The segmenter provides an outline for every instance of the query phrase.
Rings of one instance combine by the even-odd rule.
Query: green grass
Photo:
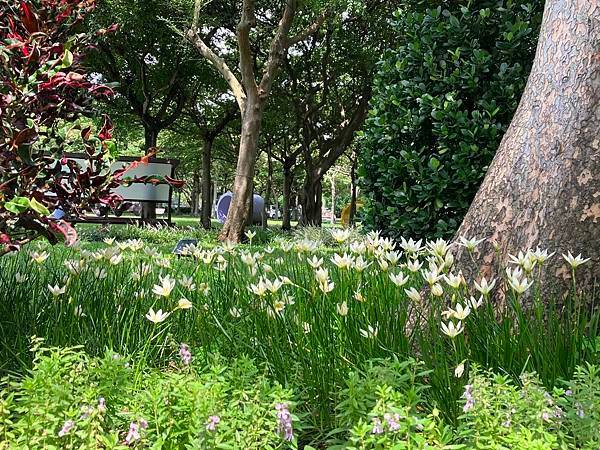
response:
[[[29,254],[39,246],[35,243],[23,251],[0,259],[0,370],[10,373],[31,366],[30,336],[44,337],[46,345],[63,347],[82,344],[91,355],[101,355],[108,349],[160,367],[181,342],[189,345],[207,358],[215,352],[229,358],[248,356],[267,366],[272,376],[286,386],[298,386],[315,428],[323,430],[334,426],[333,406],[349,372],[360,369],[373,359],[417,357],[430,371],[428,397],[452,421],[459,415],[458,402],[470,364],[476,363],[508,373],[515,379],[525,370],[535,370],[548,387],[570,376],[578,363],[596,357],[597,311],[573,307],[584,299],[569,296],[560,310],[550,299],[544,305],[536,292],[526,308],[515,294],[510,294],[507,307],[497,312],[489,297],[463,321],[466,331],[452,340],[440,330],[444,312],[460,302],[464,307],[473,291],[472,284],[451,288],[441,277],[442,296],[433,296],[420,271],[412,272],[406,267],[407,258],[390,250],[393,242],[353,234],[354,245],[336,244],[328,231],[309,229],[293,236],[259,229],[252,242],[236,247],[215,246],[215,233],[196,229],[202,245],[193,256],[176,258],[169,253],[177,240],[191,229],[142,229],[112,227],[104,234],[88,229],[82,236],[93,239],[75,249],[39,247],[50,255],[43,263],[34,262]],[[178,281],[168,297],[152,293],[166,275]],[[150,309],[171,313],[164,322],[155,325],[145,318]],[[308,260],[320,260],[328,272],[320,284]],[[349,269],[337,267],[331,257],[348,253],[354,261]],[[109,246],[101,241],[115,235],[140,239],[118,249],[122,239]],[[430,256],[439,267],[444,259],[430,249],[418,256],[423,261]],[[389,275],[402,273],[409,279],[403,287],[395,286]],[[423,299],[411,300],[404,289],[415,287]],[[47,286],[65,287],[65,293],[54,297]],[[453,370],[464,361],[465,375],[457,378]],[[186,299],[194,306],[190,309],[178,309],[179,300]],[[444,266],[438,276],[447,275],[453,270]],[[358,271],[356,259],[368,266]],[[77,266],[71,273],[64,263]],[[332,282],[332,292],[322,291]]]

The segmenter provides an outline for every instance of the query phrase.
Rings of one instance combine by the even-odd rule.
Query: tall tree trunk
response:
[[[247,100],[242,120],[242,125],[238,158],[232,198],[226,221],[219,236],[220,241],[241,242],[245,226],[251,214],[253,197],[253,180],[255,169],[259,135],[264,104],[260,99],[249,96]]]
[[[547,293],[564,291],[569,284],[571,269],[560,255],[569,251],[592,259],[577,269],[577,285],[590,293],[598,276],[600,256],[600,140],[598,133],[600,126],[600,5],[597,1],[547,0],[535,60],[519,106],[484,180],[456,236],[489,238],[481,247],[477,267],[473,268],[465,251],[457,255],[457,261],[464,271],[481,271],[487,276],[491,275],[494,267],[506,261],[506,254],[539,246],[558,253],[544,265],[543,286]],[[501,262],[496,259],[492,242],[499,248]]]
[[[284,162],[283,167],[283,195],[282,218],[282,229],[287,231],[291,230],[291,199],[293,179],[293,175],[292,166]]]
[[[263,221],[262,225],[265,230],[268,226],[268,214],[267,212],[270,207],[273,185],[273,164],[271,154],[271,149],[268,145],[267,152],[267,163],[268,167],[266,189],[264,201],[263,216]]]
[[[331,224],[335,224],[336,220],[335,212],[336,202],[336,194],[335,177],[336,176],[332,175],[331,180],[331,220],[330,218]]]
[[[348,222],[348,226],[350,227],[354,225],[355,218],[356,214],[357,192],[357,186],[356,173],[357,159],[355,153],[353,153],[351,161],[350,177],[351,181],[351,195],[350,208]]]
[[[151,149],[157,146],[157,139],[159,130],[150,125],[144,125],[145,136],[145,140],[144,144],[145,152],[147,155]],[[156,204],[149,202],[142,202],[141,219],[156,219]]]
[[[195,217],[199,216],[199,195],[201,187],[200,186],[200,175],[198,171],[197,167],[195,167],[193,173],[193,185],[190,197],[191,215]]]
[[[210,229],[211,227],[212,195],[211,190],[212,185],[211,172],[212,147],[213,143],[212,139],[205,138],[203,143],[202,160],[202,192],[201,223],[204,229]]]
[[[303,189],[301,200],[302,209],[301,224],[305,226],[316,226],[320,227],[322,224],[322,178],[313,178],[307,177]]]

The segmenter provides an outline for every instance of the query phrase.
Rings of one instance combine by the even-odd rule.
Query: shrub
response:
[[[96,84],[87,77],[82,65],[83,51],[90,45],[91,37],[77,32],[77,27],[83,18],[94,6],[94,2],[75,0],[57,2],[0,0],[0,65],[0,194],[0,254],[18,249],[21,244],[41,235],[54,244],[59,236],[64,236],[67,243],[73,243],[77,237],[73,228],[66,221],[49,219],[51,209],[59,207],[67,214],[76,215],[98,202],[113,206],[119,198],[110,193],[110,188],[119,184],[109,176],[107,157],[114,146],[110,135],[112,126],[107,116],[98,134],[94,135],[90,126],[81,125],[78,119],[91,113],[90,104],[94,97],[111,95],[112,91],[107,86]],[[88,160],[86,169],[65,157],[64,150],[74,143],[85,150]],[[104,34],[111,30],[101,30],[96,34]]]
[[[38,351],[33,369],[30,374],[18,381],[8,383],[0,393],[0,448],[65,449],[127,448],[129,444],[142,448],[178,449],[183,448],[236,448],[259,449],[296,448],[295,433],[299,428],[298,418],[290,415],[282,418],[295,405],[291,393],[276,384],[270,384],[250,360],[240,359],[227,366],[217,361],[207,368],[199,368],[179,362],[170,371],[162,372],[130,366],[126,358],[110,352],[103,358],[90,358],[77,349],[48,349]],[[282,425],[284,421],[291,426],[287,435],[283,434]]]
[[[541,1],[507,1],[486,0],[475,2],[444,3],[444,7],[422,11],[419,6],[412,5],[398,11],[394,18],[398,44],[385,52],[376,75],[370,114],[366,122],[360,168],[362,192],[366,200],[363,223],[368,227],[395,236],[403,234],[413,237],[451,237],[465,214],[519,102],[533,59],[543,6]]]

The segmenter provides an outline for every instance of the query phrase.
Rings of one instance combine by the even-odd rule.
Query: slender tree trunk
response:
[[[273,164],[271,154],[271,150],[272,149],[268,148],[267,153],[267,162],[268,168],[266,188],[265,196],[264,200],[263,217],[263,221],[262,225],[265,230],[268,226],[268,215],[267,210],[269,209],[272,195],[273,179]]]
[[[150,149],[157,146],[157,139],[159,131],[151,126],[145,126],[145,139],[144,146],[146,154],[148,154]],[[156,204],[149,202],[142,202],[141,219],[156,219]]]
[[[293,179],[293,175],[292,166],[287,164],[284,161],[283,170],[283,195],[282,218],[282,229],[287,231],[291,230],[291,199]]]
[[[355,217],[356,216],[357,190],[356,170],[357,160],[354,154],[353,157],[350,171],[351,187],[351,197],[348,224],[350,227],[354,225]]]
[[[322,178],[313,178],[307,177],[304,186],[301,198],[302,209],[301,224],[305,226],[316,226],[320,227],[322,224]]]
[[[211,139],[205,138],[203,143],[202,160],[202,195],[201,218],[201,223],[204,229],[211,229],[211,224],[212,197],[211,188],[212,184],[211,173],[212,148],[213,142]]]
[[[465,250],[456,255],[462,271],[480,272],[489,277],[497,266],[506,262],[506,255],[538,246],[557,252],[544,266],[542,284],[546,292],[560,294],[570,287],[571,270],[560,254],[571,250],[575,255],[580,253],[592,259],[577,269],[576,276],[578,287],[590,292],[597,280],[600,260],[600,125],[600,5],[597,1],[547,0],[535,60],[519,106],[484,180],[456,236],[489,238],[480,247],[476,268],[470,262]],[[499,249],[500,261],[495,257],[494,245]]]
[[[335,212],[336,202],[336,191],[335,180],[335,176],[332,175],[331,180],[331,220],[330,218],[331,224],[335,224],[336,220]]]
[[[197,217],[199,214],[199,204],[200,182],[200,175],[197,168],[194,168],[193,175],[193,186],[191,194],[190,199],[191,212],[192,216]]]
[[[253,180],[255,169],[259,135],[264,104],[260,99],[249,96],[246,103],[246,108],[243,115],[238,159],[232,199],[225,224],[219,236],[219,240],[238,242],[242,240],[244,229],[252,209],[253,193]]]

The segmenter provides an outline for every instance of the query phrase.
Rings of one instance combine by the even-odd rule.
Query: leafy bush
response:
[[[73,243],[77,236],[68,222],[48,218],[52,209],[59,207],[67,214],[76,215],[96,204],[115,205],[120,199],[109,191],[119,185],[115,178],[109,176],[107,157],[114,146],[110,135],[112,126],[107,116],[101,129],[95,136],[90,126],[83,126],[77,121],[82,115],[91,113],[90,104],[94,97],[112,95],[110,88],[95,83],[86,76],[82,63],[83,52],[91,44],[91,37],[77,32],[77,26],[95,4],[89,1],[72,0],[53,2],[0,0],[0,65],[0,202],[0,254],[18,249],[21,244],[41,235],[53,243],[57,241],[57,236],[64,236],[67,243]],[[76,141],[84,150],[89,162],[86,170],[65,156],[65,147]],[[111,30],[99,30],[97,34],[104,34]]]
[[[397,12],[394,16],[398,47],[385,51],[376,76],[370,115],[366,122],[360,167],[362,192],[367,201],[363,223],[368,227],[395,236],[403,234],[415,237],[451,237],[465,214],[519,102],[533,59],[543,6],[543,2],[485,0],[476,2],[444,3],[444,7],[422,11],[420,6],[411,5]]]
[[[67,449],[128,448],[130,444],[138,448],[170,449],[191,448],[236,448],[259,449],[296,448],[294,432],[299,430],[298,418],[289,414],[294,402],[290,392],[268,382],[250,360],[240,359],[228,367],[217,362],[206,368],[197,368],[182,361],[169,371],[140,371],[129,365],[126,359],[110,352],[103,359],[91,358],[76,349],[38,350],[33,371],[21,380],[7,383],[0,393],[0,449],[18,448],[41,449]],[[289,424],[288,434],[284,436],[283,424]]]

